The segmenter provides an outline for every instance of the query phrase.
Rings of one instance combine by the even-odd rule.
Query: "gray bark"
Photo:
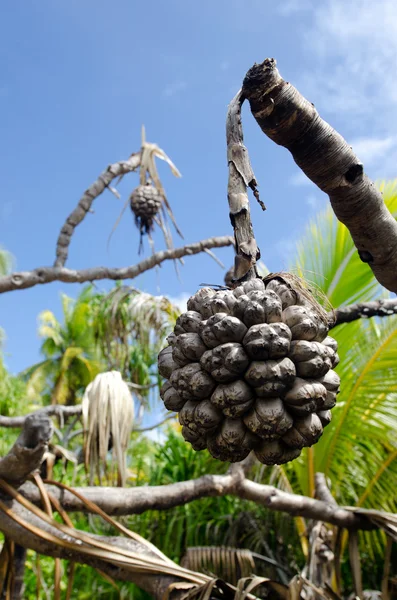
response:
[[[124,488],[100,487],[88,487],[76,488],[77,492],[96,504],[109,515],[118,516],[136,514],[140,514],[148,510],[164,510],[185,504],[199,498],[232,495],[264,505],[271,510],[322,521],[349,529],[370,529],[375,528],[364,514],[355,515],[353,511],[323,501],[281,491],[272,486],[259,484],[246,479],[241,468],[225,475],[206,475],[194,480],[159,486]],[[47,484],[47,489],[62,505],[67,512],[89,512],[84,504],[72,493]],[[34,504],[40,504],[40,496],[34,485],[28,482],[19,491]]]
[[[329,313],[329,323],[330,329],[342,323],[348,323],[361,318],[380,317],[395,315],[397,314],[397,299],[381,299],[374,301],[349,305],[340,307]]]
[[[230,219],[234,229],[236,258],[235,256],[234,279],[238,281],[243,281],[250,278],[257,277],[256,262],[260,257],[260,252],[255,239],[250,214],[250,210],[247,187],[251,187],[259,202],[259,197],[256,187],[256,180],[250,164],[247,148],[243,145],[243,133],[241,119],[242,96],[240,91],[231,102],[228,109],[226,126],[227,148],[227,156],[229,169],[228,190],[228,198]],[[261,203],[263,210],[265,205]]]
[[[160,251],[143,260],[139,264],[121,268],[97,267],[79,270],[73,270],[61,267],[41,267],[28,272],[17,272],[0,278],[0,293],[21,289],[31,288],[39,284],[44,284],[56,281],[61,281],[67,283],[84,283],[104,279],[116,280],[132,279],[167,260],[172,260],[199,253],[209,249],[230,246],[234,243],[233,238],[229,236],[221,236],[207,239],[178,248]]]
[[[18,486],[35,470],[39,468],[44,454],[47,450],[53,431],[52,424],[48,416],[40,412],[38,412],[28,416],[24,421],[23,429],[15,443],[6,456],[0,459],[0,477],[13,485]]]
[[[397,292],[397,222],[387,209],[380,193],[375,186],[364,173],[363,165],[343,138],[327,123],[318,114],[313,104],[307,100],[289,83],[283,80],[278,71],[274,59],[267,59],[261,64],[255,64],[248,72],[244,80],[242,90],[243,96],[249,100],[252,113],[264,133],[276,143],[287,148],[302,171],[323,191],[328,194],[333,209],[338,219],[346,225],[350,232],[362,261],[368,263],[378,281],[391,291]]]

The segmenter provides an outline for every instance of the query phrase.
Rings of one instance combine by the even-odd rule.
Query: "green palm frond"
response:
[[[28,393],[36,397],[51,398],[52,403],[73,403],[86,387],[104,367],[101,361],[95,341],[92,326],[94,307],[94,297],[92,291],[92,286],[86,286],[75,300],[62,293],[61,298],[63,314],[63,322],[58,321],[53,312],[48,310],[42,311],[39,316],[39,334],[43,339],[40,352],[45,356],[45,360],[26,370],[21,374],[28,385]]]
[[[4,275],[8,274],[13,266],[14,262],[14,259],[10,252],[9,252],[0,246],[0,275]]]
[[[309,495],[314,489],[313,477],[316,471],[323,472],[329,477],[334,495],[339,503],[380,508],[391,511],[397,510],[397,500],[394,492],[397,467],[397,445],[395,434],[397,427],[397,317],[384,319],[361,320],[335,328],[330,334],[338,341],[338,350],[341,360],[336,370],[341,378],[341,389],[336,406],[332,411],[332,420],[320,440],[314,447],[305,450],[298,459],[274,472],[274,477],[280,485],[288,484],[293,491]],[[374,278],[368,266],[361,262],[350,235],[345,227],[337,221],[329,208],[317,216],[310,224],[298,247],[298,256],[294,267],[298,274],[315,283],[324,293],[333,306],[362,301],[368,301],[385,293]],[[378,184],[383,193],[385,202],[392,214],[397,215],[397,180]],[[282,469],[284,482],[280,474]]]
[[[321,212],[310,222],[304,235],[297,246],[297,259],[292,268],[299,275],[309,281],[313,282],[324,292],[332,306],[336,307],[346,304],[373,299],[381,294],[381,287],[373,276],[371,269],[361,261],[350,234],[345,226],[337,220],[331,208]],[[383,193],[385,202],[392,214],[397,215],[397,180],[386,184],[382,182],[378,184]]]

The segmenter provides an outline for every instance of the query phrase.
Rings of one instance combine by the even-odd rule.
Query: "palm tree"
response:
[[[41,352],[45,358],[42,362],[36,364],[26,370],[21,374],[27,382],[29,395],[42,395],[45,401],[55,404],[74,404],[77,397],[81,396],[85,388],[105,366],[100,359],[100,354],[95,343],[92,327],[93,316],[92,289],[89,285],[81,293],[75,301],[62,293],[63,324],[58,321],[53,312],[46,310],[39,315],[39,334],[44,340],[41,347]]]
[[[109,294],[98,294],[95,301],[94,336],[107,363],[109,369],[115,369],[121,372],[124,379],[135,386],[147,387],[147,391],[140,389],[139,398],[142,402],[148,399],[150,386],[160,382],[157,372],[157,356],[164,344],[166,336],[170,333],[180,312],[165,296],[154,296],[140,291],[132,287],[117,285]],[[155,394],[153,399],[157,400],[159,395]]]
[[[359,320],[349,324],[343,324],[332,330],[331,335],[338,341],[340,362],[336,370],[341,378],[341,391],[330,424],[317,444],[303,452],[300,458],[285,466],[275,467],[273,473],[282,488],[306,495],[314,495],[314,476],[316,472],[324,472],[331,484],[332,491],[338,502],[344,505],[371,507],[396,512],[397,500],[395,485],[397,474],[397,444],[395,432],[397,427],[397,315],[382,319]],[[362,302],[388,295],[378,284],[367,265],[361,262],[350,235],[344,225],[337,221],[330,207],[320,214],[311,222],[298,246],[298,256],[293,269],[320,290],[334,307],[356,302]],[[379,184],[388,208],[397,218],[397,180],[386,184]],[[301,535],[305,529],[304,519],[296,519]],[[366,548],[370,553],[374,550],[374,536]]]

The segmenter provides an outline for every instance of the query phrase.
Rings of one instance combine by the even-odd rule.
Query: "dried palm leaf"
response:
[[[206,546],[208,547],[192,547],[188,548],[181,564],[187,568],[221,578],[233,585],[237,584],[238,580],[243,577],[249,577],[255,570],[255,563],[251,550],[226,547]]]
[[[87,387],[82,400],[82,410],[84,433],[84,452],[86,469],[89,473],[90,484],[93,485],[95,474],[102,483],[102,471],[108,484],[124,485],[126,478],[126,453],[134,417],[134,407],[133,400],[127,385],[123,380],[120,373],[116,371],[112,371],[100,374]],[[110,473],[107,464],[108,450],[112,450],[112,460]]]

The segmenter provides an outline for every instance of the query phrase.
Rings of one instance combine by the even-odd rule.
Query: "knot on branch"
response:
[[[25,418],[23,429],[12,448],[7,455],[0,459],[0,477],[15,485],[20,485],[27,479],[30,474],[40,466],[43,457],[48,448],[48,444],[53,434],[53,425],[46,413],[40,412],[29,415]]]

